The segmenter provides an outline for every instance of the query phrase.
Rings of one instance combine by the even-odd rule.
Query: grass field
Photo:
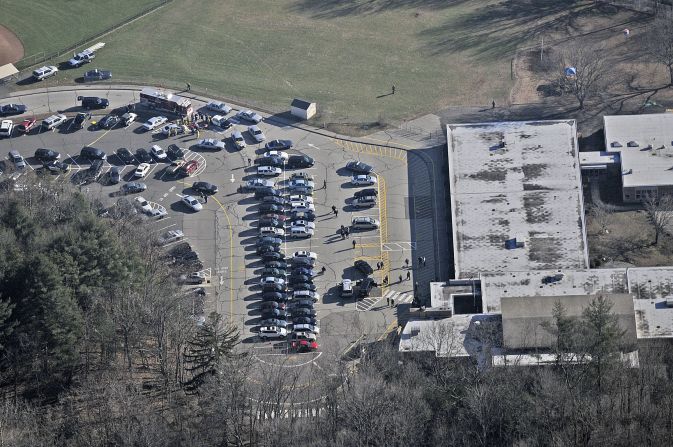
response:
[[[272,110],[287,110],[290,99],[297,96],[316,101],[325,121],[397,121],[437,110],[448,105],[489,104],[494,97],[499,104],[506,100],[511,87],[510,64],[514,50],[528,39],[540,22],[567,11],[572,1],[416,0],[231,0],[179,0],[105,38],[108,46],[99,53],[94,66],[113,70],[114,82],[135,81],[182,89],[188,80],[194,89],[256,104]],[[92,66],[60,73],[55,83],[69,82]],[[0,21],[15,29],[35,24],[29,16],[20,21],[3,17]],[[27,41],[31,52],[40,47],[38,33],[30,33]],[[67,32],[44,40],[51,47],[54,40],[65,41]],[[115,0],[115,13],[125,9],[117,5],[135,3],[127,0]],[[18,8],[19,1],[10,0],[10,11]],[[67,17],[57,17],[59,23],[67,23]],[[396,86],[396,95],[389,95],[392,85]],[[71,0],[63,3],[86,3]],[[114,20],[106,15],[106,23]]]
[[[154,5],[161,3],[161,0],[115,0],[111,1],[97,0],[45,0],[37,2],[28,2],[24,0],[2,0],[1,4],[0,23],[13,31],[20,39],[24,46],[25,56],[31,56],[43,52],[47,54],[67,47],[79,41],[104,30]]]

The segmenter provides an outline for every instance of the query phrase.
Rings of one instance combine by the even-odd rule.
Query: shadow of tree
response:
[[[411,10],[416,9],[433,11],[450,8],[454,6],[469,2],[474,0],[323,0],[319,1],[309,0],[298,0],[292,11],[298,13],[309,13],[313,18],[320,19],[328,19],[349,16],[373,14],[380,13],[395,9],[407,9]]]

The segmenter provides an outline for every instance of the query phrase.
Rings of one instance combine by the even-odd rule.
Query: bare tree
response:
[[[579,43],[573,43],[558,53],[558,61],[560,80],[562,91],[573,95],[578,101],[579,108],[583,110],[586,100],[604,91],[608,85],[612,69],[607,58],[607,52],[599,48],[583,46]],[[572,73],[565,71],[570,68],[574,69]]]
[[[612,222],[613,216],[613,210],[609,207],[603,204],[596,204],[591,207],[590,211],[590,215],[592,219],[598,226],[601,234],[608,234],[608,225]]]
[[[654,58],[659,63],[667,68],[669,75],[669,86],[673,86],[673,21],[662,19],[656,19],[648,28],[649,30],[645,37],[645,48],[648,54]]]
[[[646,196],[644,203],[645,210],[655,232],[653,245],[657,245],[661,234],[668,229],[673,222],[673,197],[669,195],[662,195],[660,198],[653,194],[651,194]]]

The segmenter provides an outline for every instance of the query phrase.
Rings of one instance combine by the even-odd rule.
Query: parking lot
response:
[[[150,149],[155,143],[165,150],[173,144],[185,149],[184,160],[196,160],[199,168],[188,177],[169,175],[170,160],[150,163],[149,172],[140,180],[148,186],[146,190],[128,197],[143,196],[153,209],[166,208],[166,216],[147,218],[157,237],[171,230],[182,230],[185,240],[198,253],[206,292],[205,311],[217,310],[240,328],[244,345],[250,347],[261,364],[287,367],[310,365],[337,356],[361,335],[382,334],[395,327],[395,309],[387,307],[387,299],[394,299],[396,303],[409,303],[413,298],[413,274],[408,280],[404,260],[412,257],[413,242],[408,221],[407,159],[404,151],[371,145],[361,145],[305,131],[266,116],[258,125],[266,136],[266,141],[258,144],[246,130],[249,124],[236,120],[236,109],[227,115],[234,124],[227,130],[211,126],[193,135],[189,133],[169,137],[141,130],[141,124],[155,114],[137,108],[138,120],[127,127],[117,126],[105,131],[94,124],[105,114],[97,112],[82,130],[74,130],[67,122],[53,131],[33,130],[30,134],[0,141],[5,153],[15,149],[27,159],[29,173],[41,166],[32,156],[36,148],[48,148],[62,153],[61,160],[70,166],[70,172],[49,175],[53,181],[76,183],[87,194],[111,205],[121,196],[120,185],[133,180],[138,160],[126,163],[114,153],[123,146],[134,154],[138,148]],[[321,298],[315,303],[318,351],[290,354],[290,345],[282,340],[261,341],[259,337],[262,298],[261,273],[265,266],[257,252],[259,209],[262,200],[242,188],[248,181],[258,177],[255,161],[265,153],[264,143],[276,139],[293,141],[293,147],[286,151],[289,155],[307,155],[315,161],[311,167],[300,169],[284,169],[278,177],[271,177],[283,198],[289,197],[288,186],[292,175],[301,172],[313,178],[314,186],[312,193],[315,231],[312,237],[297,239],[284,238],[278,250],[288,258],[298,250],[316,253],[312,282]],[[339,285],[345,280],[359,281],[366,276],[353,266],[356,261],[365,261],[375,270],[370,276],[376,284],[365,297],[343,297]],[[108,156],[98,180],[92,182],[80,173],[87,172],[91,163],[78,155],[83,145],[103,149]],[[350,183],[354,172],[345,167],[353,159],[372,165],[376,184],[369,186],[355,186]],[[340,234],[340,228],[350,228],[354,217],[372,217],[380,223],[377,229],[350,232],[348,236]],[[359,209],[353,205],[354,192],[374,188],[378,197],[374,206]],[[190,187],[196,181],[208,182],[218,186],[218,192],[211,196],[199,196]],[[223,151],[204,150],[194,144],[204,137],[226,142]],[[195,213],[180,200],[185,195],[193,195],[203,208]],[[125,95],[108,94],[111,109],[131,102]],[[238,149],[228,137],[237,130],[243,134],[247,147]],[[119,184],[110,184],[110,169],[117,167],[122,178]],[[23,174],[14,173],[10,162],[6,159],[4,176],[18,176],[19,183]],[[212,111],[205,112],[204,101],[192,100],[195,110],[213,115]],[[73,105],[67,112],[80,111]]]

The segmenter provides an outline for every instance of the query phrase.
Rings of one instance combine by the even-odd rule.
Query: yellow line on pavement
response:
[[[230,322],[233,322],[233,302],[234,298],[233,279],[233,229],[230,218],[225,208],[219,200],[214,196],[210,196],[220,207],[224,213],[228,224],[229,234],[229,255],[230,259],[229,274],[230,302]]]
[[[87,145],[90,146],[91,146],[98,142],[101,139],[111,131],[113,129],[109,129],[106,131],[100,136],[92,142]]]
[[[377,340],[378,341],[380,341],[384,339],[397,325],[398,324],[397,319],[394,319],[388,326],[384,332]]]

